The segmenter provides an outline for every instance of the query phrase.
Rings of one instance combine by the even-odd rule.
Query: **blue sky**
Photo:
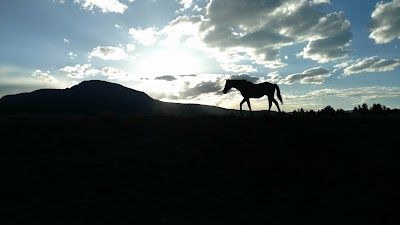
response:
[[[226,79],[246,79],[256,83],[267,81],[277,83],[280,87],[284,102],[280,109],[289,112],[301,108],[308,110],[319,110],[329,105],[335,109],[351,110],[358,105],[379,103],[390,108],[400,108],[400,0],[384,1],[362,0],[205,0],[3,0],[0,3],[0,96],[48,88],[67,88],[86,80],[100,79],[120,84],[146,93],[152,97],[163,101],[202,104],[237,109],[242,98],[238,91],[233,90],[224,95],[221,91]],[[267,98],[251,99],[253,110],[267,109]]]

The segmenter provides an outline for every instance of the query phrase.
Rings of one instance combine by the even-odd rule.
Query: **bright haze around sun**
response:
[[[226,94],[221,94],[226,79],[245,79],[255,83],[268,81],[279,85],[284,102],[280,109],[288,112],[302,108],[306,110],[318,110],[328,106],[338,109],[351,110],[357,105],[378,103],[390,108],[400,108],[400,0],[381,1],[367,0],[342,1],[338,0],[139,0],[43,0],[39,1],[25,0],[6,0],[0,2],[0,96],[31,91],[44,88],[67,88],[86,80],[103,80],[121,84],[127,87],[144,92],[153,98],[169,102],[194,103],[237,109],[242,98],[239,92],[233,89]],[[268,106],[267,98],[252,99],[252,110],[265,110]]]

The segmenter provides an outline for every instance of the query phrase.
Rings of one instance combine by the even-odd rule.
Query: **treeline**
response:
[[[329,105],[324,108],[316,111],[312,110],[305,110],[302,108],[293,111],[291,114],[295,116],[313,116],[336,117],[366,117],[364,116],[378,117],[396,115],[400,115],[400,109],[392,109],[380,104],[374,104],[370,107],[365,102],[364,104],[356,106],[352,110],[346,111],[342,109],[335,109]]]

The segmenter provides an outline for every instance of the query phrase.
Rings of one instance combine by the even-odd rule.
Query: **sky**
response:
[[[254,83],[269,82],[278,84],[283,98],[282,110],[288,112],[299,109],[310,110],[319,110],[329,106],[335,109],[350,110],[365,103],[369,106],[380,104],[389,108],[400,108],[400,0],[383,1],[365,0],[119,0],[0,0],[0,96],[33,91],[38,89],[53,88],[61,89],[69,88],[86,80],[105,80],[144,92],[153,98],[167,102],[192,103],[217,106],[230,109],[238,109],[242,98],[238,90],[232,89],[225,95],[222,90],[227,79],[245,79]],[[267,110],[268,98],[251,99],[252,110]],[[277,110],[273,104],[271,110]]]

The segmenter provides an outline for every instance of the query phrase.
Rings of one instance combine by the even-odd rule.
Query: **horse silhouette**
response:
[[[273,102],[276,106],[279,112],[281,112],[278,102],[274,98],[275,89],[277,92],[277,97],[283,105],[283,101],[280,93],[280,89],[278,85],[269,82],[265,82],[256,84],[245,80],[233,80],[227,79],[222,93],[226,94],[231,88],[235,88],[240,92],[244,99],[240,103],[240,112],[242,116],[242,106],[244,102],[246,102],[252,115],[252,111],[250,102],[250,98],[260,98],[266,95],[269,101],[269,106],[268,113],[269,113]]]

